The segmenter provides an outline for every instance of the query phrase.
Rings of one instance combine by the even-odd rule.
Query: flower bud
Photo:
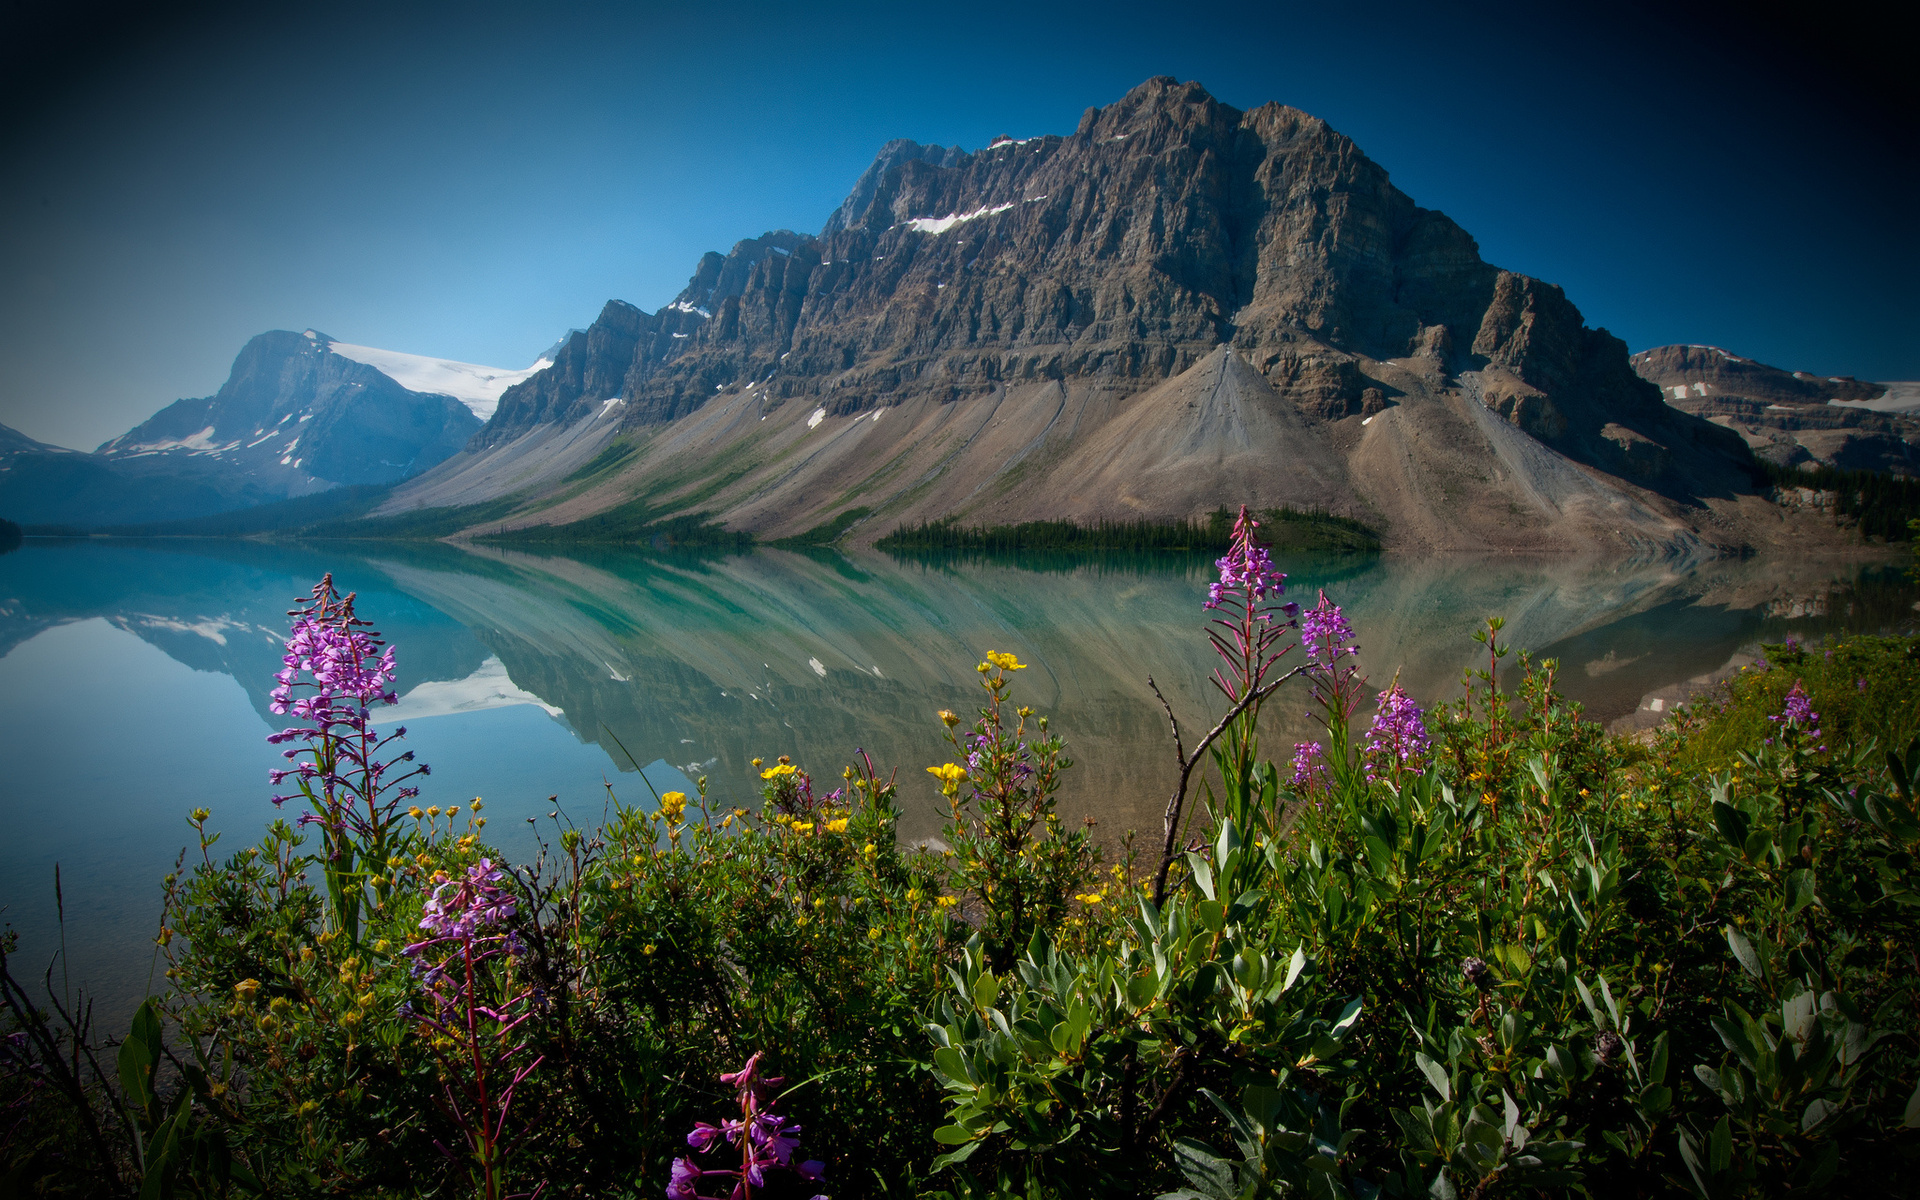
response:
[[[1482,992],[1489,991],[1493,985],[1492,972],[1486,963],[1478,957],[1467,957],[1462,964],[1462,972],[1467,982]]]
[[[1608,1030],[1600,1033],[1595,1040],[1594,1051],[1601,1064],[1606,1065],[1613,1063],[1620,1055],[1624,1049],[1623,1039],[1614,1031]]]

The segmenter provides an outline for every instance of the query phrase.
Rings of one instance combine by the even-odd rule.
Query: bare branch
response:
[[[1178,728],[1175,722],[1176,750],[1180,757],[1181,771],[1176,789],[1169,800],[1165,815],[1165,833],[1162,856],[1156,875],[1154,902],[1157,907],[1164,903],[1167,875],[1174,856],[1174,845],[1192,772],[1208,748],[1245,712],[1275,692],[1281,685],[1310,668],[1312,664],[1303,664],[1268,684],[1251,691],[1232,707],[1196,746],[1190,756],[1180,746]],[[1166,708],[1166,700],[1155,686],[1155,693]],[[1171,722],[1173,716],[1169,707],[1167,711]]]

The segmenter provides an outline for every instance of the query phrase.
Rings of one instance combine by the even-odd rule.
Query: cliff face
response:
[[[1312,116],[1274,103],[1241,113],[1194,84],[1160,77],[1085,115],[1072,135],[999,140],[979,152],[889,142],[818,237],[778,231],[705,257],[682,295],[653,315],[615,304],[545,372],[512,390],[462,458],[405,490],[398,505],[435,503],[435,479],[542,426],[616,410],[628,440],[649,442],[624,479],[541,515],[542,484],[520,471],[530,520],[565,521],[646,493],[671,507],[674,494],[693,494],[734,523],[778,533],[824,518],[839,496],[878,499],[870,524],[931,517],[1182,516],[1257,492],[1368,515],[1421,544],[1576,544],[1603,523],[1627,539],[1689,537],[1709,500],[1738,507],[1751,482],[1746,448],[1732,433],[1669,406],[1632,370],[1620,341],[1588,327],[1559,288],[1483,263],[1473,238],[1442,214],[1420,208],[1348,139]],[[788,423],[870,419],[899,407],[923,438],[972,428],[957,456],[923,462],[925,449],[863,431],[866,450],[828,456],[756,476]],[[1179,487],[1121,489],[1099,463],[1074,467],[1098,443],[1151,477],[1193,473]],[[1418,490],[1452,497],[1459,538],[1390,485],[1414,461]],[[675,489],[658,472],[701,475],[701,458],[730,457],[726,484]],[[1598,490],[1578,515],[1544,500],[1577,475]],[[1280,454],[1315,467],[1287,483]],[[1132,431],[1124,444],[1102,434],[1118,420]],[[1539,524],[1564,527],[1538,543]]]
[[[1675,345],[1654,348],[1633,356],[1632,365],[1639,376],[1657,387],[1665,405],[1704,418],[1739,435],[1755,455],[1783,466],[1820,465],[1891,472],[1909,476],[1920,474],[1920,423],[1911,412],[1876,411],[1868,405],[1887,396],[1887,385],[1843,377],[1827,377],[1776,368],[1709,345]]]

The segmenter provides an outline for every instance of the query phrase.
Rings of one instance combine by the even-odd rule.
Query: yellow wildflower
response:
[[[959,783],[967,777],[966,769],[955,763],[950,762],[940,766],[926,768],[927,772],[941,781],[942,794],[951,797],[957,793]]]
[[[239,999],[243,1001],[251,1001],[262,985],[257,979],[250,977],[241,981],[234,986],[234,990]]]
[[[797,769],[790,764],[780,764],[762,771],[760,776],[764,780],[769,780],[779,777],[793,775]]]
[[[801,822],[795,821],[790,826],[793,831],[800,834],[810,834],[814,828],[814,823],[810,822]]]
[[[756,769],[760,768],[763,764],[763,759],[756,757],[751,760],[751,766]]]
[[[954,906],[958,903],[957,897],[947,895],[943,895],[937,898],[936,903],[942,909],[950,908]]]
[[[806,926],[809,921],[809,917],[804,911],[796,915],[796,925],[802,927]]]
[[[868,935],[871,940],[879,940],[882,935],[882,929],[878,926],[870,927]]]
[[[682,820],[687,800],[685,793],[677,791],[669,791],[661,795],[660,802],[660,808],[669,821],[678,823]]]
[[[951,728],[958,724],[960,719],[955,713],[950,710],[941,709],[937,714],[939,718],[947,727]]]
[[[1015,654],[990,651],[986,654],[988,661],[994,666],[1004,670],[1017,670],[1026,669],[1026,665],[1019,662]]]
[[[408,807],[408,815],[417,820],[425,815],[423,809],[416,805]]]
[[[873,857],[877,855],[877,846],[870,842],[863,845],[862,854],[867,857]]]
[[[650,957],[656,953],[656,946],[652,943],[648,943],[643,946],[641,951],[643,956]]]
[[[844,833],[848,826],[849,822],[847,818],[839,818],[839,819],[828,822],[825,827],[828,832],[833,833]]]

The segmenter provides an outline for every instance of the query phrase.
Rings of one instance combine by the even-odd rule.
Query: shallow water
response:
[[[1200,602],[1212,566],[1196,559],[938,561],[766,551],[709,560],[674,560],[611,550],[555,555],[419,544],[35,541],[0,560],[0,902],[22,939],[16,967],[37,975],[59,945],[53,869],[60,864],[70,979],[97,992],[107,1029],[122,1023],[152,976],[161,880],[192,837],[183,814],[207,806],[226,852],[257,837],[273,812],[265,772],[281,760],[263,738],[284,723],[266,708],[289,606],[329,569],[399,652],[401,705],[380,714],[433,769],[422,803],[485,799],[496,844],[516,859],[534,851],[532,818],[595,822],[613,795],[635,805],[705,774],[715,797],[743,803],[758,784],[748,760],[783,754],[831,779],[859,748],[900,773],[905,838],[937,834],[942,812],[926,766],[951,759],[935,711],[976,705],[975,662],[990,648],[1020,655],[1016,699],[1051,715],[1076,762],[1060,795],[1063,814],[1093,817],[1105,835],[1156,824],[1175,771],[1165,721],[1146,684],[1153,677],[1189,731],[1210,725],[1224,707],[1211,689]],[[1470,635],[1486,615],[1505,615],[1509,642],[1560,659],[1562,688],[1600,721],[1640,726],[1768,640],[1910,627],[1917,593],[1897,566],[1819,561],[1664,563],[1446,557],[1283,560],[1293,598],[1309,603],[1319,587],[1348,609],[1375,687],[1395,675],[1424,706],[1458,696],[1461,672],[1484,653]],[[1262,725],[1275,758],[1310,731],[1296,697],[1282,696]]]

